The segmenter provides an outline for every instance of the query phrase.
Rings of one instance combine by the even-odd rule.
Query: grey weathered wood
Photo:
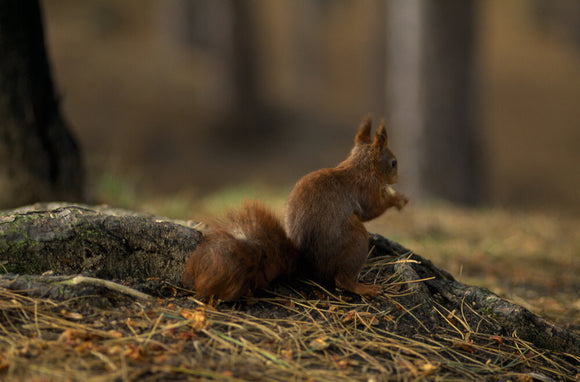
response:
[[[184,263],[201,238],[201,233],[191,227],[181,223],[143,214],[103,207],[92,207],[81,205],[53,204],[32,206],[0,213],[0,264],[6,273],[39,274],[50,271],[60,275],[81,273],[105,279],[118,279],[156,277],[179,284]]]
[[[135,299],[150,301],[155,298],[151,295],[144,293],[127,286],[107,280],[79,275],[67,276],[43,275],[28,275],[4,274],[0,276],[0,288],[21,291],[26,291],[26,295],[33,297],[37,297],[50,298],[58,300],[65,300],[82,296],[91,295],[104,295],[106,291],[119,293]]]
[[[451,274],[437,267],[429,260],[418,255],[398,244],[378,235],[371,234],[371,246],[375,247],[374,255],[384,255],[388,253],[414,261],[400,264],[395,264],[394,268],[402,279],[410,284],[405,287],[413,293],[411,301],[422,304],[415,311],[427,318],[432,326],[437,324],[437,319],[434,313],[434,308],[437,304],[442,305],[449,311],[461,312],[468,309],[472,309],[500,325],[502,332],[509,335],[516,335],[520,338],[530,342],[539,347],[574,354],[580,354],[580,338],[573,333],[547,320],[523,307],[510,302],[504,299],[485,288],[465,285],[455,280]],[[469,308],[464,307],[469,304]]]

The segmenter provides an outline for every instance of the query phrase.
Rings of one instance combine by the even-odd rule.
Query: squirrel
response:
[[[182,281],[185,287],[195,289],[201,297],[211,296],[228,301],[242,297],[250,291],[267,287],[275,278],[310,277],[328,286],[334,286],[361,295],[378,295],[381,290],[380,286],[358,283],[357,277],[368,257],[368,232],[362,223],[378,217],[391,206],[401,209],[410,201],[404,194],[394,191],[390,186],[398,181],[398,169],[396,157],[387,146],[387,135],[383,121],[372,140],[370,135],[372,120],[368,117],[362,121],[357,133],[349,156],[335,168],[321,169],[308,174],[298,181],[290,193],[286,207],[285,226],[264,206],[256,202],[246,202],[238,213],[231,212],[227,214],[226,221],[216,224],[210,232],[206,234],[185,265]]]
[[[380,291],[380,286],[357,283],[357,277],[368,257],[368,232],[362,223],[378,217],[389,207],[403,208],[408,202],[408,197],[393,190],[390,186],[398,181],[398,169],[396,157],[387,146],[387,134],[382,121],[372,141],[370,135],[372,120],[368,118],[361,123],[349,156],[335,168],[317,170],[300,179],[289,196],[285,221],[288,235],[300,253],[301,269],[306,270],[306,274],[330,286],[337,286],[345,290],[362,295],[377,295]]]

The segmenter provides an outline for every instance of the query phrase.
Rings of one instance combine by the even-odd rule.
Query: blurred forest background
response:
[[[288,188],[306,172],[338,163],[349,150],[357,124],[366,115],[387,119],[393,149],[400,159],[401,189],[417,197],[429,197],[412,178],[417,159],[411,157],[418,149],[408,139],[411,127],[400,125],[397,112],[392,109],[401,85],[391,86],[410,65],[402,64],[392,38],[394,28],[403,28],[399,34],[412,39],[417,27],[394,18],[393,1],[261,0],[244,1],[208,0],[89,0],[43,0],[47,51],[63,114],[82,148],[89,176],[89,193],[104,179],[130,179],[138,190],[158,194],[189,192],[198,195],[239,184],[259,183]],[[473,135],[455,141],[452,130],[435,131],[437,123],[424,122],[427,132],[458,146],[467,144],[476,187],[482,193],[469,202],[572,214],[580,214],[580,1],[492,0],[470,3],[470,7],[449,12],[449,20],[441,19],[441,25],[453,25],[461,17],[466,36],[458,36],[467,52],[463,76],[469,87],[452,96],[465,101],[443,112],[450,114],[465,114]],[[460,155],[452,157],[450,165],[438,152],[424,153],[418,160],[429,164],[430,177],[446,179],[453,163],[468,161]],[[441,63],[434,62],[429,74],[437,76]],[[436,91],[432,99],[446,99],[451,95]],[[431,47],[430,35],[426,35],[420,46]],[[432,118],[428,111],[422,118]]]

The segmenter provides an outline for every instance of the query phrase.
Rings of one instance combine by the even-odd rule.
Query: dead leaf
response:
[[[234,375],[232,371],[228,370],[221,372],[220,374],[227,378],[233,378]]]
[[[471,345],[467,343],[460,342],[456,342],[453,346],[460,349],[464,351],[472,354],[476,352],[475,348]]]
[[[168,357],[166,354],[160,353],[162,354],[158,354],[153,357],[153,363],[158,364],[163,364],[167,362]]]
[[[387,315],[383,316],[383,318],[386,322],[390,322],[394,320],[394,316],[390,315]]]
[[[6,359],[0,355],[0,371],[7,369],[10,366],[10,362]]]
[[[419,374],[419,372],[415,365],[406,359],[400,358],[396,361],[398,365],[408,370],[414,376],[418,376]]]
[[[281,350],[280,353],[283,359],[287,361],[288,361],[292,360],[294,355],[292,350]]]
[[[181,316],[186,319],[191,321],[190,326],[196,331],[198,331],[207,328],[207,316],[204,308],[198,308],[192,311],[186,310],[181,310]]]
[[[394,285],[390,285],[387,290],[390,292],[397,292],[401,290],[402,288],[402,284],[392,284]]]
[[[125,351],[123,352],[123,356],[124,356],[134,361],[144,361],[145,350],[144,350],[142,346],[133,344],[129,344]]]
[[[68,329],[63,331],[59,337],[58,341],[70,344],[76,344],[82,341],[92,340],[99,337],[99,336],[89,332],[82,330]]]
[[[343,319],[342,322],[345,323],[355,320],[355,319],[362,323],[366,325],[378,325],[379,321],[375,314],[367,312],[357,312],[351,309]]]
[[[429,375],[435,372],[439,367],[438,365],[428,362],[420,362],[418,365],[418,369],[425,375]]]
[[[356,311],[352,310],[348,312],[347,312],[346,316],[342,319],[342,322],[345,323],[349,322],[353,320],[355,320],[354,319],[356,315]]]
[[[177,334],[177,328],[168,328],[170,329],[166,329],[161,332],[161,335],[166,338],[175,338]]]
[[[92,349],[93,351],[94,347],[93,342],[89,341],[84,341],[74,347],[75,351],[76,351],[81,354],[88,354]]]
[[[79,320],[83,318],[82,314],[75,312],[67,312],[63,310],[62,309],[61,314],[66,318],[75,320]]]
[[[181,331],[173,337],[179,340],[189,340],[197,336],[193,330],[189,331]]]
[[[309,347],[317,351],[323,350],[329,347],[330,345],[329,338],[326,336],[316,338],[309,343]]]
[[[113,330],[110,330],[107,332],[111,338],[118,339],[123,337],[123,334],[121,332]]]
[[[517,374],[516,378],[518,378],[515,380],[522,382],[533,382],[534,380],[534,378],[526,374]]]
[[[326,296],[320,291],[318,290],[314,290],[312,291],[314,295],[315,295],[317,299],[322,300],[324,300]]]
[[[447,315],[447,319],[451,324],[456,325],[456,319],[455,314],[456,310],[454,309]]]
[[[106,351],[108,355],[116,355],[121,354],[122,348],[120,345],[114,345],[107,348]]]

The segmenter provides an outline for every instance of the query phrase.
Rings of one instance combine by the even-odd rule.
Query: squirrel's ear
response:
[[[387,141],[388,139],[386,129],[384,123],[385,122],[381,120],[381,122],[379,128],[376,133],[374,138],[373,145],[374,146],[380,149],[381,149],[387,145]]]
[[[372,118],[370,117],[366,117],[361,123],[359,127],[359,129],[354,141],[356,145],[361,144],[367,144],[371,143],[370,131],[371,131]]]

